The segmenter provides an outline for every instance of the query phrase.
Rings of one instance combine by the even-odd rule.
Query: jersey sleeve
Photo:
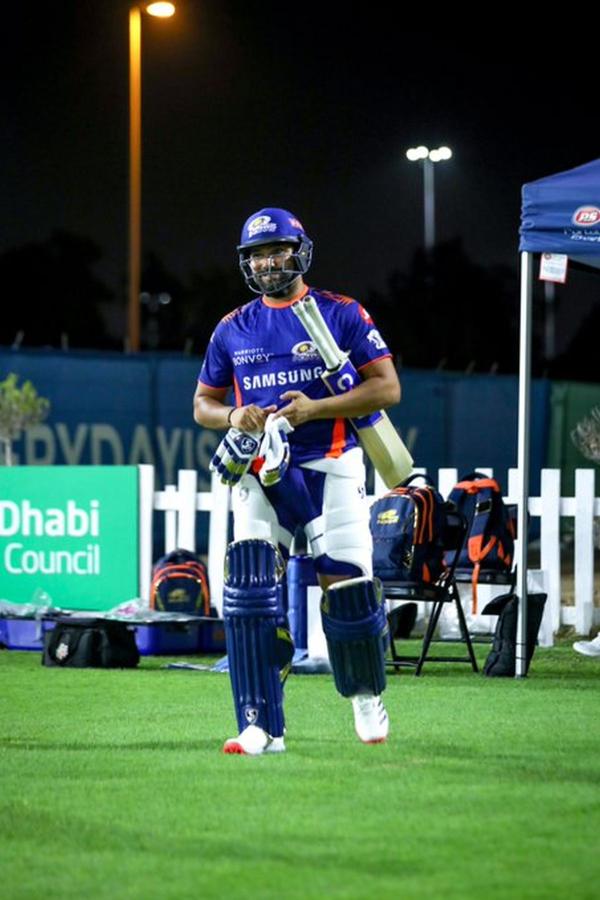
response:
[[[205,353],[203,364],[198,379],[201,383],[214,388],[229,388],[233,383],[233,367],[231,357],[227,350],[223,323],[221,321],[213,333]]]
[[[342,335],[343,339],[342,348],[348,351],[352,362],[358,370],[377,360],[391,357],[391,352],[367,310],[359,302],[355,301],[342,306],[344,314],[343,319]]]

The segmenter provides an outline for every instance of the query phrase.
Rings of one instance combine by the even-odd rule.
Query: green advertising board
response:
[[[28,467],[0,468],[0,599],[19,604],[37,602],[45,594],[55,607],[77,610],[106,610],[139,595],[138,550],[138,472],[135,466],[36,466]]]

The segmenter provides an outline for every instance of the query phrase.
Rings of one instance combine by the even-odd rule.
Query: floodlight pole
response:
[[[141,259],[141,9],[136,5],[129,10],[129,107],[130,117],[129,140],[129,269],[128,292],[128,339],[130,352],[140,352],[140,299]]]
[[[127,332],[130,352],[140,352],[140,318],[141,244],[141,179],[142,157],[141,108],[142,99],[141,86],[141,23],[142,11],[160,18],[168,18],[175,13],[175,5],[167,2],[144,4],[135,3],[129,10],[129,179],[129,266]]]
[[[435,245],[435,195],[434,164],[452,158],[452,151],[446,146],[432,150],[422,145],[421,146],[407,150],[406,155],[407,159],[412,162],[421,161],[423,174],[424,218],[424,243],[426,254],[430,257]]]
[[[435,196],[434,173],[434,164],[430,158],[422,159],[423,175],[424,203],[424,241],[425,249],[428,254],[432,251],[435,245]]]

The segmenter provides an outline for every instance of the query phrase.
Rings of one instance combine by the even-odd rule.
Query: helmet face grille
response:
[[[241,251],[239,255],[239,266],[247,286],[255,293],[276,295],[280,292],[286,291],[297,278],[307,272],[312,258],[312,245],[307,242],[302,242],[297,250],[291,253],[283,267],[275,267],[271,263],[259,273],[253,272],[251,262],[247,255],[248,251]],[[261,284],[263,276],[268,280]]]

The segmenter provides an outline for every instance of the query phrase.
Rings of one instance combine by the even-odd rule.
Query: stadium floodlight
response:
[[[130,352],[139,352],[140,346],[141,221],[141,30],[141,13],[146,12],[156,17],[165,18],[172,16],[176,10],[173,3],[160,2],[141,6],[137,4],[131,7],[129,13],[129,92],[130,98],[129,109],[130,117],[129,140],[129,264],[127,329],[129,348]]]
[[[175,12],[175,4],[168,2],[154,2],[146,5],[145,10],[148,14],[156,17],[165,18],[173,16]]]
[[[429,152],[429,158],[432,162],[436,162],[448,160],[452,157],[452,152],[450,148],[446,147],[441,147],[436,149]]]
[[[427,147],[423,146],[420,146],[415,148],[410,148],[406,153],[407,158],[411,161],[416,161],[425,159],[429,156],[429,151]]]
[[[426,251],[430,253],[435,243],[435,202],[434,179],[434,163],[449,160],[452,156],[452,151],[447,145],[431,150],[422,145],[408,150],[406,154],[409,161],[415,162],[421,161],[423,170],[424,208],[424,242]]]

